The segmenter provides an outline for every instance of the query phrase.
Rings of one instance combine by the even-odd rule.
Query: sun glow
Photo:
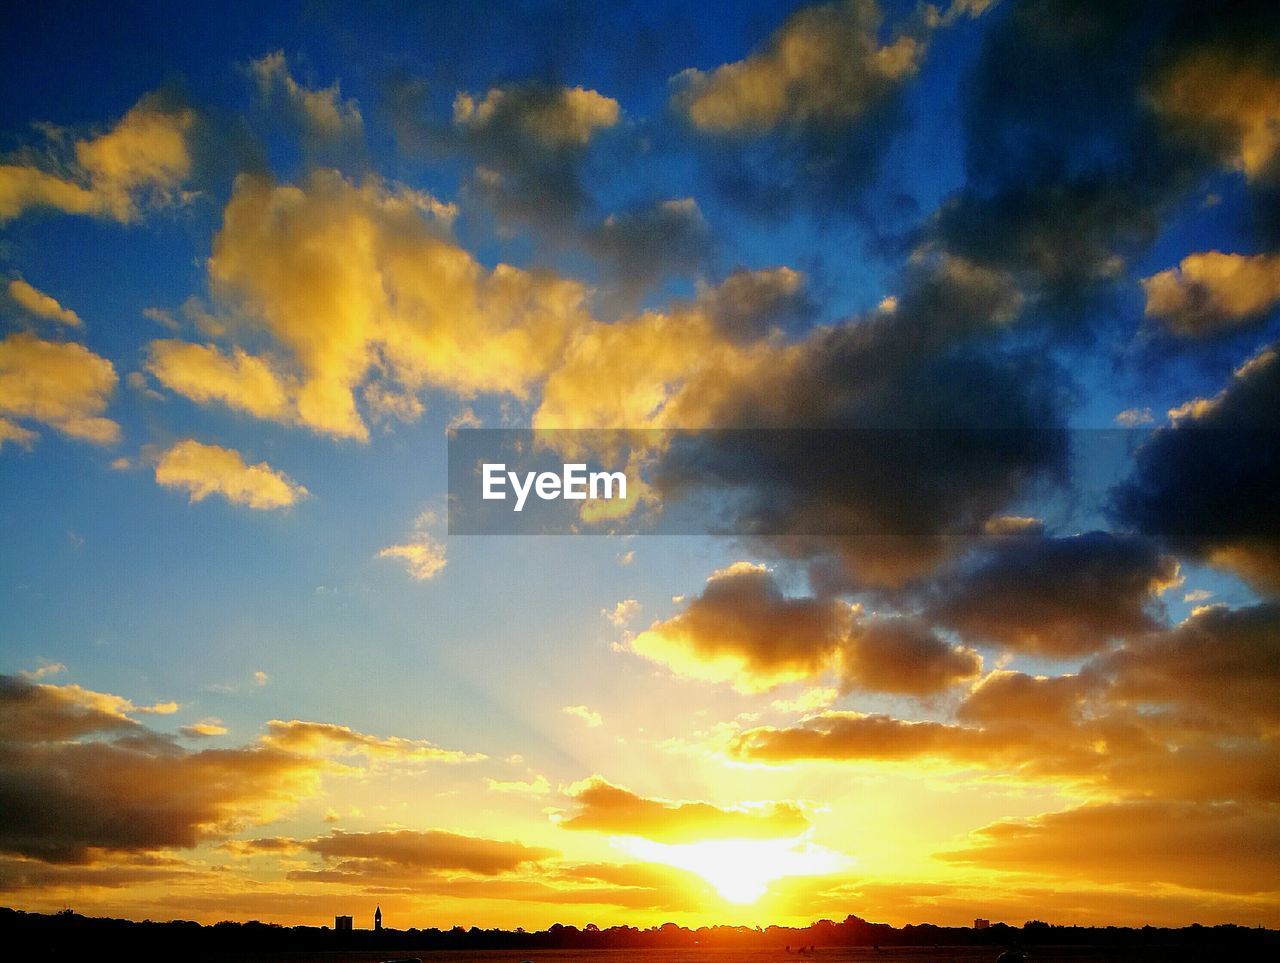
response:
[[[614,844],[639,858],[688,870],[708,881],[725,901],[738,904],[753,903],[765,894],[771,882],[784,877],[821,875],[846,869],[854,863],[851,857],[796,839],[766,840],[747,840],[743,839],[713,840],[687,844],[665,844],[637,838],[617,839]]]

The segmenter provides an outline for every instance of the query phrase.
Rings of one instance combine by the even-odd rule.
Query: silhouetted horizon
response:
[[[108,937],[114,950],[139,954],[181,951],[191,953],[399,950],[515,950],[780,949],[797,952],[821,948],[884,947],[1105,947],[1115,949],[1187,949],[1202,953],[1209,948],[1280,948],[1280,930],[1233,923],[1176,927],[1055,924],[1034,919],[1017,926],[975,918],[986,926],[946,926],[924,922],[899,926],[865,920],[852,912],[842,920],[820,919],[804,927],[780,926],[712,925],[692,928],[668,922],[647,927],[555,924],[536,931],[456,925],[337,929],[331,926],[289,925],[259,920],[204,923],[179,919],[160,921],[84,916],[69,908],[50,915],[0,906],[0,937],[61,952],[89,950]]]

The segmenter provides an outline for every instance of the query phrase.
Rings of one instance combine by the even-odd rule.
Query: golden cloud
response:
[[[10,299],[21,308],[31,315],[75,327],[81,326],[81,319],[75,311],[64,307],[53,297],[41,291],[22,279],[12,279],[7,288]]]
[[[798,805],[788,802],[776,802],[754,807],[724,808],[705,802],[674,802],[644,797],[608,782],[599,775],[570,786],[569,794],[580,808],[578,812],[560,822],[561,828],[640,837],[663,843],[685,843],[713,839],[769,839],[799,836],[809,828],[809,820]]]
[[[538,88],[494,87],[481,98],[462,92],[458,93],[453,104],[454,124],[473,130],[518,127],[524,134],[550,149],[566,146],[584,146],[596,130],[613,127],[621,116],[618,102],[593,90],[576,87]]]
[[[1160,801],[1135,801],[1122,803],[1089,805],[1028,820],[998,822],[971,834],[966,847],[939,854],[948,861],[1010,871],[1047,873],[1059,877],[1081,877],[1099,882],[1170,883],[1189,888],[1248,894],[1280,890],[1280,867],[1274,856],[1280,851],[1280,819],[1274,812],[1253,810],[1234,804],[1209,806]]]
[[[373,760],[431,763],[458,763],[484,760],[484,755],[440,748],[427,741],[395,737],[380,737],[357,731],[345,726],[332,723],[296,720],[271,720],[262,741],[264,745],[310,757],[361,755]]]
[[[1253,60],[1225,48],[1208,47],[1193,52],[1173,65],[1154,88],[1152,98],[1156,108],[1175,129],[1198,139],[1208,140],[1222,151],[1228,161],[1253,181],[1271,172],[1280,148],[1280,76],[1274,64],[1261,59]]]
[[[108,217],[124,223],[135,219],[143,205],[171,202],[189,174],[192,165],[186,137],[196,118],[192,110],[170,106],[155,94],[141,99],[110,131],[93,138],[78,140],[74,146],[74,159],[66,173],[53,173],[25,164],[0,164],[0,224],[34,207],[48,207],[68,213]]]
[[[419,515],[415,522],[413,534],[409,541],[385,547],[378,552],[378,558],[400,559],[411,578],[420,581],[429,581],[442,571],[448,562],[445,543],[431,532],[439,524],[434,512],[428,511]]]
[[[513,871],[525,865],[545,861],[558,855],[557,851],[508,841],[502,841],[442,831],[388,830],[353,834],[334,829],[329,835],[302,842],[304,848],[337,864],[333,869],[319,872],[299,871],[290,874],[291,879],[348,879],[366,876],[393,876],[399,873],[458,871],[490,876]]]
[[[630,649],[683,675],[714,681],[728,681],[742,691],[762,691],[783,683],[819,676],[831,667],[851,626],[852,612],[848,605],[836,600],[785,597],[768,569],[741,561],[710,576],[702,594],[691,600],[680,613],[665,621],[656,622],[630,640]]]
[[[259,418],[280,421],[294,421],[296,413],[291,397],[297,387],[267,359],[250,355],[238,346],[229,355],[213,345],[203,345],[174,340],[157,340],[150,343],[146,368],[161,384],[199,404],[221,403]]]
[[[161,455],[155,466],[155,480],[161,486],[186,489],[193,504],[215,493],[234,503],[260,510],[265,510],[289,507],[308,494],[307,490],[264,462],[249,466],[238,451],[187,439],[176,444]]]
[[[120,426],[102,415],[119,379],[111,362],[79,344],[43,340],[29,333],[17,332],[0,341],[0,437],[26,443],[34,440],[34,434],[13,424],[7,419],[28,419],[41,422],[68,436],[100,444],[113,443],[119,439]]]
[[[901,35],[882,45],[879,38],[883,15],[875,0],[847,0],[843,3],[809,7],[793,15],[769,40],[764,48],[740,61],[725,64],[708,73],[690,68],[675,78],[680,87],[672,102],[696,128],[713,133],[764,133],[783,123],[812,123],[833,124],[858,117],[896,91],[918,69],[925,43],[909,35]]]
[[[1204,337],[1232,330],[1260,317],[1280,301],[1280,255],[1243,255],[1210,251],[1188,255],[1176,266],[1141,280],[1146,299],[1146,316],[1160,318],[1169,332],[1186,337]]]
[[[152,348],[151,369],[166,385],[199,401],[217,400],[264,417],[298,422],[320,433],[363,440],[368,434],[353,392],[371,376],[383,388],[398,384],[398,395],[437,385],[463,395],[494,391],[522,397],[554,365],[571,334],[585,323],[583,285],[502,264],[489,271],[447,237],[453,210],[426,194],[369,178],[359,187],[332,170],[313,172],[301,186],[283,186],[249,174],[238,178],[209,262],[210,283],[217,297],[233,307],[237,319],[230,333],[266,333],[279,345],[283,362],[162,341]]]

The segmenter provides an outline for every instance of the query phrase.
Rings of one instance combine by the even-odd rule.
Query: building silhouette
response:
[[[985,918],[975,918],[973,928],[976,930],[986,929],[990,927],[990,920]]]
[[[335,931],[340,932],[345,932],[352,931],[353,927],[353,917],[349,915],[339,915],[335,917]]]
[[[374,931],[382,931],[382,914],[379,906],[377,906],[375,910],[374,919]]]

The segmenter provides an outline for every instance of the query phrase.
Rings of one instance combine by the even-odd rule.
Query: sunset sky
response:
[[[804,923],[851,914],[883,922],[1280,923],[1280,7],[1273,3],[962,0],[916,3],[314,3],[15,5],[0,15],[0,858],[0,906],[134,917],[370,925],[376,903],[391,927]],[[695,487],[745,536],[592,534],[448,537],[446,444],[453,429],[645,428],[646,510]],[[667,429],[766,428],[766,432],[669,437]]]

